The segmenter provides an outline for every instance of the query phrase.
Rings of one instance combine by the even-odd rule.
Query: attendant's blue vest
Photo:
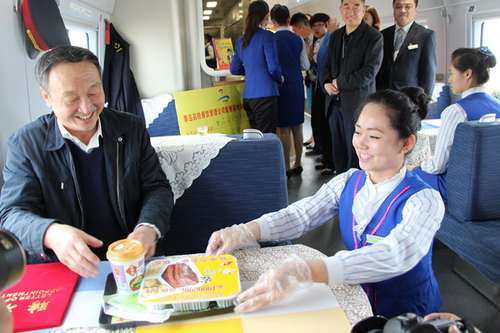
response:
[[[396,277],[384,281],[362,285],[369,298],[374,314],[390,318],[403,313],[412,312],[422,316],[439,310],[441,303],[439,288],[432,269],[432,245],[427,254],[409,271]],[[356,171],[349,179],[341,195],[339,205],[340,229],[343,242],[348,250],[353,250],[368,245],[367,240],[371,235],[381,238],[385,237],[401,222],[403,209],[408,199],[417,192],[430,187],[408,170],[404,179],[385,200],[363,232],[359,239],[353,229],[357,223],[352,213],[353,201],[356,194],[365,185],[366,173],[362,171]],[[363,271],[362,263],[358,270]],[[416,235],[408,235],[409,238]]]
[[[488,94],[483,92],[471,94],[455,103],[459,104],[463,108],[467,115],[467,120],[471,121],[475,120],[479,120],[483,115],[490,113],[496,113],[496,118],[500,117],[500,102],[493,97]]]

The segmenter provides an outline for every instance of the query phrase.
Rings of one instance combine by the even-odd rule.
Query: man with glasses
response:
[[[411,86],[415,86],[423,88],[427,95],[432,95],[435,81],[436,67],[436,40],[434,31],[426,28],[416,23],[415,19],[417,12],[418,0],[393,0],[393,8],[395,24],[383,30],[382,32],[384,39],[384,56],[382,66],[377,77],[377,90],[389,88],[398,90],[404,87]]]

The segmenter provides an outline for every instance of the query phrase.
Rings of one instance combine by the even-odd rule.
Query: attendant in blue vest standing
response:
[[[231,73],[237,75],[245,75],[244,95],[243,106],[247,114],[251,127],[266,132],[276,132],[278,117],[278,106],[279,86],[283,81],[281,70],[278,60],[277,44],[273,33],[262,28],[269,21],[269,8],[266,2],[258,0],[253,2],[249,5],[243,37],[237,40],[235,53],[232,59],[230,69]]]
[[[311,260],[296,259],[285,263],[263,274],[254,286],[239,296],[236,311],[250,311],[260,308],[283,298],[299,283],[323,282],[333,286],[339,284],[361,284],[368,296],[375,314],[391,317],[408,311],[422,315],[439,310],[441,303],[439,288],[432,269],[432,242],[444,215],[444,205],[439,194],[404,166],[405,155],[414,147],[420,125],[419,108],[403,93],[386,89],[370,96],[363,105],[355,123],[355,131],[352,142],[359,159],[361,169],[351,169],[335,177],[312,196],[301,200],[277,212],[267,214],[253,221],[217,231],[211,236],[207,249],[208,254],[231,252],[235,249],[250,246],[259,241],[295,239],[326,222],[338,217],[342,238],[347,250],[337,252],[334,256]]]
[[[283,145],[285,164],[287,176],[300,175],[303,170],[301,164],[303,137],[302,125],[304,121],[304,108],[305,100],[303,79],[301,69],[307,70],[309,67],[309,61],[307,57],[304,42],[299,36],[289,30],[290,13],[287,7],[282,5],[276,4],[271,11],[271,19],[273,23],[278,28],[275,34],[277,45],[278,57],[284,79],[283,84],[279,87],[278,110],[278,125],[277,132]],[[295,159],[292,168],[290,165],[290,152],[293,144],[295,155]]]
[[[454,138],[455,131],[460,122],[478,120],[486,114],[495,114],[496,118],[500,116],[500,102],[486,92],[483,86],[489,79],[489,69],[496,65],[496,58],[486,46],[480,48],[459,48],[452,53],[452,61],[450,68],[448,81],[454,94],[461,94],[462,98],[445,109],[441,116],[441,124],[437,139],[433,158],[423,162],[420,168],[413,170],[426,182],[440,192],[445,202],[447,201],[447,190],[445,177],[451,148]]]

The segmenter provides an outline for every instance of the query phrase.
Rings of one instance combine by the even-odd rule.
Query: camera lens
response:
[[[24,251],[19,241],[10,233],[6,231],[0,231],[0,291],[5,289],[16,283],[23,273],[26,260]]]

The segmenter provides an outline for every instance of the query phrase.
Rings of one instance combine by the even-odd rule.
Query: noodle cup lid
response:
[[[145,254],[145,250],[143,245],[140,241],[129,239],[124,239],[122,240],[116,241],[109,245],[108,250],[106,254],[107,259],[111,261],[117,261],[121,262],[139,259]]]

